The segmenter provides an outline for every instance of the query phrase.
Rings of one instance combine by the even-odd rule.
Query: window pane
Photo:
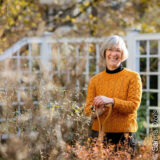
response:
[[[89,64],[90,77],[94,75],[96,70],[96,58],[94,56],[93,59],[90,59]]]
[[[146,83],[147,79],[147,76],[145,75],[141,75],[141,77],[143,89],[146,89],[147,81]]]
[[[150,78],[150,89],[158,89],[158,76],[156,75],[151,75]]]
[[[158,72],[158,58],[150,58],[150,71],[153,72]]]
[[[154,40],[153,40],[151,41],[150,42],[150,54],[153,55],[158,54],[158,41]]]
[[[90,56],[95,56],[96,54],[96,48],[94,47],[96,47],[94,43],[92,43],[88,45],[88,51]]]
[[[150,123],[154,123],[155,125],[158,124],[159,119],[158,110],[157,108],[157,110],[153,109],[155,110],[151,109],[149,115],[150,113]]]
[[[150,106],[157,106],[158,104],[158,93],[150,93],[150,98],[149,96],[150,100]]]
[[[29,54],[29,47],[30,46],[26,45],[24,47],[20,49],[20,55],[22,56],[26,56],[26,58]]]
[[[8,59],[8,62],[9,70],[15,70],[13,71],[17,70],[17,62],[18,64],[17,59],[10,58],[12,59]]]
[[[140,72],[145,72],[146,70],[146,58],[140,58]]]
[[[29,60],[27,59],[21,59],[21,64],[20,69],[24,71],[25,70],[29,71]]]
[[[139,52],[140,50],[140,55],[146,55],[147,54],[146,49],[146,41],[140,41]]]
[[[36,72],[40,71],[40,59],[38,58],[32,58],[32,72]]]
[[[141,105],[145,105],[144,106],[148,103],[146,103],[147,99],[147,93],[145,92],[142,93]]]
[[[31,52],[32,56],[39,56],[40,54],[40,44],[33,43],[32,45],[31,43]]]

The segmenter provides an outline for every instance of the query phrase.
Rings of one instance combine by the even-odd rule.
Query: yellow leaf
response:
[[[89,2],[85,2],[84,5],[86,7],[87,7],[91,4]]]
[[[3,30],[0,30],[0,38],[2,36],[3,32]]]
[[[79,9],[81,13],[82,11],[83,13],[84,9],[81,5]]]
[[[32,23],[32,27],[36,27],[36,23]]]
[[[1,40],[4,42],[8,39],[5,37]]]
[[[77,21],[76,20],[75,18],[71,18],[71,20],[73,23]]]
[[[8,21],[9,25],[13,25],[14,24],[14,20],[11,18],[9,18]]]
[[[20,14],[18,17],[19,20],[22,20],[22,16]]]
[[[54,112],[54,108],[52,106],[51,111]]]
[[[92,19],[93,17],[93,15],[91,14],[89,14],[89,18]]]
[[[70,20],[71,17],[68,15],[66,16],[66,20]]]
[[[17,5],[16,8],[18,10],[20,10],[20,5]]]

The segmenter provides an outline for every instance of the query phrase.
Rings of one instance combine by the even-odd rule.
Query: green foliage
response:
[[[144,140],[145,136],[146,138],[146,129],[144,124],[146,124],[147,109],[147,106],[141,105],[138,111],[138,117],[137,115],[138,119],[138,132],[137,130],[136,135],[137,139],[141,141]]]

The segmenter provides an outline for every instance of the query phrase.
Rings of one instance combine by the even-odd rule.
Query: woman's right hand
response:
[[[97,111],[93,112],[92,117],[93,118],[95,118],[93,119],[97,118],[98,115],[100,117],[105,111],[105,105],[98,105],[100,106],[95,106],[95,110]]]
[[[100,109],[105,108],[105,105],[95,105],[95,109],[99,109],[102,108]]]

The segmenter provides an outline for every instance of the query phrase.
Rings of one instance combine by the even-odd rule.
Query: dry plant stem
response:
[[[107,120],[111,114],[112,110],[112,104],[109,104],[105,107],[109,107],[109,111],[108,114],[105,119],[103,123],[101,124],[99,116],[97,110],[96,111],[96,115],[98,120],[99,128],[98,142],[101,143],[103,142],[104,134],[104,125]]]

